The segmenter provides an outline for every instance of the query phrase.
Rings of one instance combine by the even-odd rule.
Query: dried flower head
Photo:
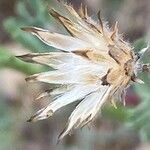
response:
[[[62,16],[61,14],[53,9],[49,9],[49,13],[63,25],[70,34],[70,36],[57,33],[53,33],[43,29],[35,27],[31,27],[21,28],[25,31],[30,32],[48,45],[59,49],[59,52],[41,53],[32,53],[17,57],[28,62],[32,62],[53,67],[54,71],[44,72],[30,76],[26,80],[30,82],[42,82],[59,85],[59,87],[46,92],[40,95],[38,98],[49,96],[54,100],[49,105],[43,108],[30,118],[29,121],[35,121],[45,119],[53,115],[58,109],[76,101],[80,102],[70,116],[66,127],[58,138],[61,139],[68,134],[74,129],[82,127],[92,121],[106,102],[111,102],[116,109],[115,101],[120,100],[125,103],[124,97],[126,89],[131,82],[143,83],[137,76],[137,71],[150,71],[150,64],[140,64],[139,60],[144,53],[149,47],[143,49],[137,54],[134,53],[130,45],[123,40],[118,33],[117,21],[112,29],[109,29],[101,19],[99,11],[98,14],[98,22],[96,22],[89,17],[87,13],[87,8],[81,7],[79,12],[77,13],[72,6],[63,4],[65,8],[72,17],[71,18]]]

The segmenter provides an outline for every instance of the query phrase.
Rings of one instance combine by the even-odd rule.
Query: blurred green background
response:
[[[124,107],[119,103],[119,108],[115,109],[109,105],[105,107],[97,119],[89,127],[85,127],[74,132],[73,136],[67,136],[58,144],[56,144],[57,138],[63,128],[68,117],[76,104],[70,105],[62,109],[58,112],[52,118],[34,123],[27,123],[26,121],[35,111],[49,103],[49,99],[37,101],[34,101],[38,94],[49,86],[45,84],[27,84],[24,79],[28,75],[40,72],[47,69],[42,66],[23,62],[15,58],[14,56],[24,54],[30,52],[49,52],[55,50],[51,47],[48,47],[35,37],[20,30],[20,27],[29,26],[35,26],[48,29],[52,31],[56,31],[62,33],[66,33],[65,29],[48,14],[47,7],[48,5],[64,12],[66,11],[54,0],[0,0],[0,73],[0,150],[150,150],[150,75],[141,73],[138,76],[146,83],[142,85],[132,85],[127,91],[126,102],[128,106]],[[120,33],[124,33],[124,39],[132,43],[136,52],[146,46],[147,41],[150,41],[150,0],[69,0],[65,2],[71,2],[77,10],[81,3],[88,6],[90,15],[94,18],[96,13],[101,10],[103,19],[109,22],[110,27],[117,20],[119,23],[119,29]],[[150,53],[149,50],[142,60],[144,62],[150,62]]]

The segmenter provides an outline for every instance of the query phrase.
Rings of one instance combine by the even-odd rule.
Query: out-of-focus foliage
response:
[[[4,22],[4,26],[6,30],[16,42],[21,43],[25,48],[29,49],[34,52],[39,52],[50,51],[50,47],[44,44],[35,37],[29,34],[22,31],[21,30],[20,28],[26,26],[30,26],[45,27],[45,28],[49,26],[51,20],[50,19],[49,14],[48,16],[47,1],[45,0],[23,0],[19,0],[17,4],[15,9],[16,11],[16,17],[11,17],[5,20]]]
[[[140,78],[146,83],[138,85],[140,84],[133,85],[135,92],[139,95],[141,100],[139,105],[138,105],[135,107],[130,109],[129,112],[130,115],[129,116],[128,125],[139,132],[143,140],[148,141],[150,140],[150,124],[149,120],[150,116],[150,81],[150,74],[146,73],[139,73],[139,78]],[[139,51],[141,49],[145,47],[146,47],[147,43],[145,42],[144,38],[142,38],[138,40],[134,43],[135,50]],[[148,63],[150,59],[150,52],[148,51],[145,55],[141,61],[145,63]]]
[[[13,129],[14,119],[13,121],[14,115],[11,113],[15,113],[11,111],[13,109],[10,109],[10,105],[8,108],[7,102],[6,104],[5,98],[2,97],[2,95],[0,95],[1,98],[0,99],[1,103],[0,108],[0,139],[3,139],[1,140],[0,141],[0,145],[1,149],[10,149],[13,142],[13,133],[14,133],[12,129]],[[5,110],[7,107],[7,111]]]
[[[117,110],[110,106],[104,107],[102,114],[103,118],[106,118],[120,123],[123,127],[117,132],[115,131],[108,135],[105,133],[99,133],[99,135],[95,136],[95,133],[89,135],[83,134],[87,136],[80,138],[83,139],[87,139],[87,143],[82,147],[88,147],[89,149],[89,144],[88,140],[93,142],[96,138],[98,139],[108,141],[106,140],[114,139],[119,136],[120,130],[124,128],[123,124],[125,124],[128,130],[134,130],[138,132],[143,140],[147,141],[150,140],[150,124],[149,120],[150,116],[150,92],[149,94],[150,88],[150,75],[144,73],[140,73],[139,76],[146,83],[142,85],[133,85],[133,87],[136,92],[140,97],[141,101],[137,106],[130,108],[119,106]],[[24,47],[28,49],[33,52],[48,52],[52,50],[51,47],[47,46],[35,37],[31,35],[20,30],[21,27],[28,26],[36,26],[44,28],[48,28],[52,21],[50,16],[48,14],[47,8],[47,4],[51,4],[53,2],[44,0],[18,0],[15,10],[16,12],[16,17],[11,17],[6,19],[3,24],[6,30],[9,34],[12,39],[19,43]],[[26,74],[33,74],[39,72],[44,69],[42,66],[38,66],[23,62],[14,57],[7,49],[1,46],[0,49],[0,69],[6,67],[12,68]],[[13,132],[12,127],[14,123],[14,116],[9,114],[15,114],[14,111],[10,113],[11,109],[6,104],[2,100],[0,110],[1,117],[0,125],[0,129],[4,129],[2,133],[5,131],[5,134],[1,134],[0,139],[2,135],[4,140],[0,144],[3,144],[5,149],[10,149],[12,142]],[[145,46],[145,38],[137,40],[134,44],[135,50],[136,52]],[[115,8],[115,5],[119,6],[124,0],[115,0],[114,3],[110,2],[111,6],[113,4],[113,8]],[[147,54],[142,61],[145,62],[149,62],[150,54]],[[4,110],[7,106],[8,111]],[[109,3],[109,0],[108,1],[104,3]]]

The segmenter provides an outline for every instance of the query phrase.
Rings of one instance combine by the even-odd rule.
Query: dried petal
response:
[[[122,100],[125,106],[125,90],[132,81],[140,83],[144,83],[136,77],[137,70],[149,72],[150,65],[148,64],[143,65],[139,63],[139,60],[132,50],[131,46],[120,37],[118,32],[117,21],[112,31],[102,22],[99,11],[98,14],[99,24],[89,17],[87,13],[87,8],[80,7],[80,13],[77,13],[73,7],[63,4],[64,6],[72,17],[64,16],[59,12],[51,8],[49,9],[49,13],[63,25],[70,34],[71,36],[64,35],[47,31],[40,28],[33,27],[21,28],[25,31],[30,32],[35,35],[45,43],[62,51],[61,52],[41,53],[32,53],[17,57],[23,60],[49,66],[55,69],[51,71],[41,73],[30,76],[25,80],[32,82],[38,81],[52,84],[57,84],[58,88],[44,93],[37,98],[38,99],[47,96],[54,100],[48,105],[40,110],[27,121],[35,121],[45,119],[53,115],[56,111],[65,106],[76,101],[80,100],[80,102],[70,116],[66,127],[59,137],[60,140],[74,129],[82,127],[92,121],[105,102],[110,101],[115,108],[117,108],[116,103],[117,100]],[[139,55],[142,56],[148,47],[140,51]]]

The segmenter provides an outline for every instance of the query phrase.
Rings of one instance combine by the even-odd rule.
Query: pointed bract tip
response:
[[[99,10],[97,14],[101,28],[102,32],[103,30],[103,23],[101,17],[101,11]]]
[[[32,64],[33,60],[32,62],[33,53],[32,55],[30,54],[27,54],[23,55],[15,56],[16,58],[26,62],[31,62]]]
[[[87,19],[88,15],[88,14],[87,10],[88,12],[87,7],[86,5],[84,6],[82,2],[81,4],[78,12],[81,18],[83,19]]]
[[[140,80],[142,79],[137,78],[136,77],[135,82],[140,84],[144,84],[144,81]]]
[[[139,51],[138,53],[140,57],[144,55],[144,53],[148,50],[150,46],[149,45],[149,41],[147,45],[147,46]]]
[[[24,27],[20,28],[22,31],[31,32],[32,31],[32,27]]]
[[[28,122],[32,122],[32,118],[31,118],[26,121]]]
[[[22,55],[15,56],[16,58],[22,60],[22,56],[24,55]]]
[[[58,140],[56,141],[60,142],[67,134],[66,135],[67,124],[66,126],[59,135],[58,138]]]
[[[26,32],[30,32],[34,34],[37,34],[39,32],[45,32],[49,31],[41,28],[35,27],[22,27],[24,28],[19,28],[22,30]]]
[[[58,18],[60,16],[55,10],[50,7],[48,9],[49,14],[55,18]]]
[[[143,81],[136,76],[135,75],[131,77],[131,79],[132,81],[140,84],[144,84],[144,81]]]
[[[26,78],[25,79],[26,82],[33,82],[38,80],[36,78],[38,77],[35,75],[31,75],[33,76],[30,76]]]
[[[116,20],[114,27],[113,25],[113,30],[111,36],[109,37],[113,40],[117,37],[118,33],[118,22]]]
[[[32,33],[33,34],[37,34],[38,31],[42,31],[38,28],[32,27],[24,27],[20,29],[26,32]]]

